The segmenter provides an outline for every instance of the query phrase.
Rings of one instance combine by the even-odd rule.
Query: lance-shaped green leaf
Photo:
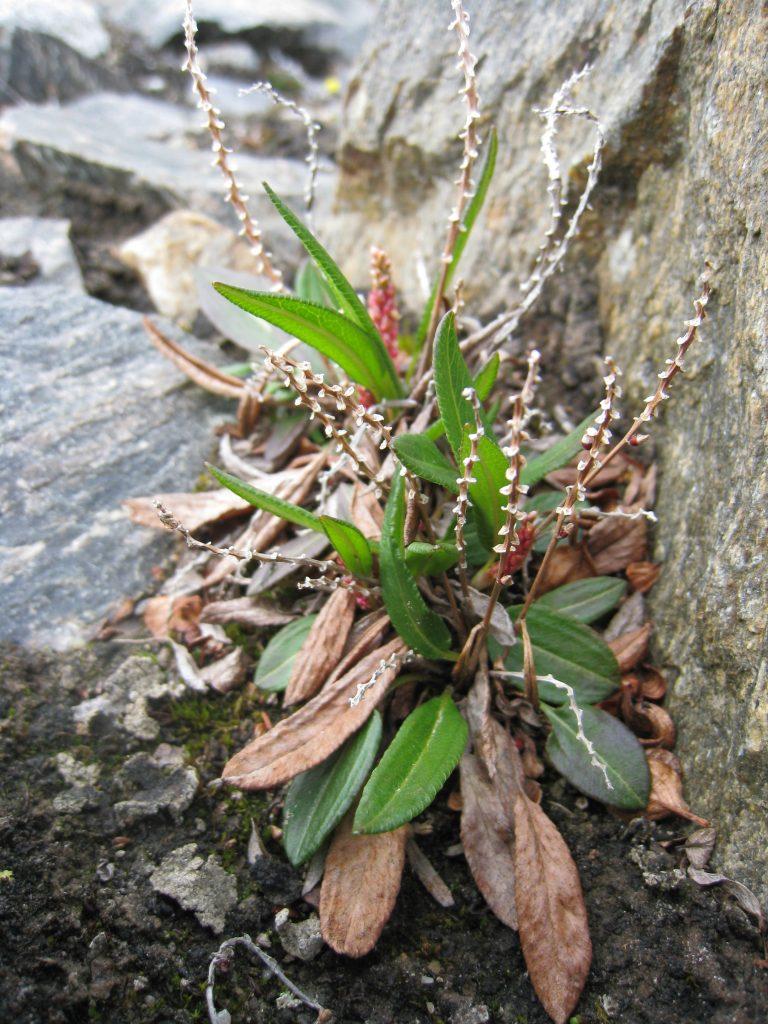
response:
[[[525,512],[536,511],[540,513],[539,522],[543,520],[545,514],[556,509],[564,499],[563,493],[556,491],[543,491],[526,499],[525,506]],[[545,552],[551,540],[554,529],[554,521],[538,531],[533,547],[534,551],[541,553]],[[589,507],[589,503],[585,501],[576,501],[573,508],[577,512]]]
[[[475,422],[472,404],[463,395],[463,391],[473,383],[459,346],[455,328],[454,314],[450,311],[441,320],[435,337],[433,367],[437,402],[446,436],[457,459],[459,459],[464,426]]]
[[[209,472],[224,486],[252,505],[298,526],[324,532],[319,517],[299,506],[261,490],[235,476],[206,463]]]
[[[324,515],[319,517],[319,521],[333,547],[337,551],[348,570],[354,575],[362,577],[371,576],[373,564],[371,547],[368,541],[358,528],[352,524],[329,516]]]
[[[296,620],[283,627],[270,639],[263,652],[257,666],[253,682],[261,689],[272,691],[283,691],[287,686],[290,678],[294,660],[318,615],[313,614]]]
[[[305,260],[298,270],[294,283],[294,290],[298,298],[323,306],[334,308],[335,302],[325,280],[311,260]]]
[[[468,738],[467,726],[448,691],[416,708],[405,720],[364,788],[354,819],[355,832],[375,833],[393,830],[418,815],[430,804],[460,760]]]
[[[508,467],[508,461],[496,443],[486,435],[478,439],[477,450],[479,461],[474,465],[472,470],[475,483],[469,485],[469,494],[472,505],[479,511],[480,538],[487,547],[492,548],[498,541],[498,533],[505,521],[505,513],[501,510],[507,502],[500,492],[507,482],[505,473]],[[469,429],[465,427],[460,456],[462,465],[470,450]]]
[[[283,818],[283,843],[290,862],[295,866],[302,864],[316,852],[347,811],[368,776],[379,747],[382,730],[382,717],[375,710],[364,726],[328,759],[316,767],[297,776],[291,783],[286,795]]]
[[[378,333],[375,338],[360,327],[356,322],[333,310],[289,296],[253,291],[215,282],[214,287],[220,294],[247,312],[280,328],[337,363],[351,379],[372,392],[377,399],[400,397],[401,386],[391,359]]]
[[[617,719],[600,709],[588,706],[581,708],[583,732],[606,771],[592,763],[592,755],[579,735],[578,721],[572,708],[566,705],[555,708],[542,704],[542,709],[553,728],[546,745],[546,752],[557,770],[577,788],[587,795],[604,803],[626,810],[639,810],[646,806],[650,790],[650,779],[647,761],[642,747],[635,736]],[[606,774],[612,789],[606,782]]]
[[[454,566],[458,561],[458,550],[455,544],[448,542],[440,542],[433,544],[415,541],[408,545],[405,552],[406,562],[411,573],[416,577],[423,575],[429,576],[441,574]]]
[[[522,483],[532,486],[538,482],[550,473],[568,464],[582,449],[582,438],[586,430],[594,421],[597,415],[596,411],[586,417],[574,430],[551,446],[548,450],[528,461],[521,474]]]
[[[430,438],[424,434],[405,434],[394,439],[395,454],[406,468],[421,479],[441,486],[453,493],[458,493],[457,477],[458,471]]]
[[[480,401],[485,401],[490,394],[497,378],[500,366],[500,354],[495,352],[485,364],[477,375],[474,382],[474,386]]]
[[[444,621],[428,607],[406,562],[403,536],[405,516],[404,481],[400,474],[395,474],[387,503],[379,548],[380,578],[384,605],[397,632],[407,645],[426,657],[454,660],[456,656],[450,652],[451,638]]]
[[[463,222],[465,230],[459,232],[446,276],[445,289],[449,286],[470,234],[484,203],[494,172],[498,148],[498,139],[496,130],[492,129],[488,141],[484,165],[473,196],[464,214]],[[426,335],[436,297],[439,278],[436,279],[419,326],[417,334],[418,344],[422,344]]]
[[[540,608],[545,607],[579,620],[584,623],[591,623],[613,609],[623,597],[628,586],[625,581],[614,577],[604,576],[574,581],[557,588],[542,596],[536,603]]]
[[[379,334],[365,306],[350,283],[330,255],[308,228],[295,213],[274,191],[265,181],[263,186],[269,198],[281,216],[297,237],[321,274],[335,306],[339,311],[352,320],[367,334],[379,339],[383,348]]]
[[[581,622],[534,602],[527,614],[526,620],[532,647],[540,697],[549,704],[558,705],[567,700],[564,692],[540,678],[550,674],[573,688],[577,702],[581,705],[600,702],[619,687],[621,679],[619,667],[613,652],[596,632]],[[510,650],[504,664],[509,671],[523,672],[523,644],[519,643]],[[507,609],[515,622],[522,609],[522,605]],[[514,683],[523,690],[523,679],[517,679]]]

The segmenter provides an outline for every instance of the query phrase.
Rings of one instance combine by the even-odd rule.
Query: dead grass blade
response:
[[[462,804],[461,825],[461,837],[464,853],[471,872],[480,892],[493,913],[508,927],[517,930],[518,924],[515,899],[514,823],[511,793],[503,794],[491,781],[486,770],[474,754],[464,754],[460,767]]]
[[[151,341],[162,355],[168,359],[199,386],[213,394],[225,397],[240,399],[246,390],[246,384],[242,379],[228,375],[211,364],[189,352],[158,329],[148,318],[144,318],[143,323]]]
[[[544,1008],[556,1024],[565,1024],[581,993],[591,964],[592,950],[585,907],[578,872],[565,843],[557,829],[538,804],[533,802],[522,792],[518,792],[515,801],[515,892],[521,944],[533,987]]]
[[[217,490],[188,493],[173,493],[128,499],[122,502],[133,522],[150,528],[165,529],[157,514],[154,503],[157,499],[193,533],[203,526],[240,515],[252,508],[248,503],[227,489],[215,489]]]
[[[401,884],[409,826],[405,825],[392,832],[356,835],[352,833],[353,812],[349,812],[337,829],[327,855],[321,891],[319,913],[322,936],[326,943],[338,953],[355,958],[366,955],[373,948],[393,910]]]
[[[288,705],[307,700],[319,690],[339,661],[347,641],[356,610],[356,600],[352,590],[338,589],[332,593],[320,612],[295,659],[289,682],[286,689],[284,703]]]
[[[284,625],[294,620],[296,615],[285,612],[266,602],[259,602],[249,597],[243,597],[234,599],[211,602],[205,606],[200,616],[200,621],[215,624],[226,624],[233,623],[254,628],[260,628]]]
[[[368,682],[381,661],[407,649],[399,638],[374,651],[349,670],[345,675],[326,687],[299,710],[250,743],[226,763],[222,778],[241,789],[267,789],[283,784],[298,774],[322,762],[365,722],[396,677],[400,668],[387,668],[359,704],[350,707],[349,700],[354,695],[358,684]]]
[[[448,909],[456,904],[449,888],[412,836],[408,840],[406,849],[409,865],[416,876],[426,890],[439,905]]]

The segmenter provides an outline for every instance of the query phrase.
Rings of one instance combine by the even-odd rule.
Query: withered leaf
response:
[[[651,793],[644,813],[645,817],[655,820],[674,814],[695,822],[703,827],[709,826],[709,822],[693,813],[683,798],[682,789],[682,772],[679,759],[669,751],[662,748],[645,751],[651,775]]]
[[[718,873],[711,873],[705,870],[699,869],[691,865],[688,869],[688,876],[699,885],[704,886],[719,885],[733,897],[744,911],[754,917],[761,933],[765,931],[765,918],[759,901],[753,892],[743,884]]]
[[[373,948],[394,908],[402,877],[409,826],[405,825],[392,832],[354,835],[352,831],[353,812],[349,812],[338,828],[326,857],[324,874],[321,888],[319,914],[323,939],[335,952],[351,957],[362,957]]]
[[[229,375],[202,359],[191,353],[159,330],[146,316],[142,322],[152,342],[159,351],[199,386],[210,392],[221,396],[240,399],[246,389],[246,384],[242,379]]]
[[[645,624],[618,637],[609,641],[608,645],[614,653],[621,672],[627,672],[635,667],[646,657],[648,649],[648,643],[652,629],[650,622]]]
[[[537,592],[541,595],[568,583],[596,575],[580,546],[572,546],[568,544],[560,544],[553,551],[548,562],[540,576],[540,581],[537,587]]]
[[[532,802],[523,792],[517,791],[514,808],[515,830],[515,893],[521,945],[532,984],[541,1003],[556,1024],[564,1024],[578,1001],[590,968],[592,951],[585,906],[577,869],[560,833],[538,804]]]
[[[659,705],[643,701],[636,702],[628,698],[622,700],[622,713],[627,724],[638,736],[643,746],[660,746],[671,750],[675,746],[676,730],[673,720],[667,711]]]
[[[587,546],[598,575],[607,575],[624,570],[630,563],[642,561],[645,557],[647,546],[647,524],[644,517],[636,520],[619,517],[609,517],[599,520],[588,533]]]
[[[699,870],[705,870],[714,848],[717,836],[716,829],[712,827],[707,827],[694,830],[687,838],[685,842],[685,853],[691,866]]]
[[[344,649],[354,618],[356,606],[355,596],[351,590],[339,588],[332,593],[315,620],[294,661],[290,679],[285,694],[285,704],[293,704],[308,699],[318,691],[338,663]]]
[[[408,840],[406,849],[409,865],[418,879],[427,891],[440,906],[447,908],[454,906],[455,902],[451,892],[447,885],[412,836]]]
[[[493,784],[486,770],[474,754],[464,754],[460,766],[461,790],[462,797],[461,836],[465,857],[480,892],[493,913],[507,926],[514,929],[518,927],[515,898],[514,838],[513,793],[501,791],[499,786]]]
[[[243,682],[245,676],[246,662],[246,655],[243,648],[236,646],[230,653],[199,670],[199,676],[211,688],[221,693],[227,693]]]
[[[626,567],[626,575],[632,589],[637,592],[644,593],[651,589],[657,580],[661,570],[661,565],[656,563],[645,561],[631,562]]]
[[[211,602],[205,606],[200,616],[200,621],[209,623],[220,624],[234,623],[255,628],[259,628],[284,625],[294,620],[296,616],[266,602],[260,602],[248,597]]]
[[[604,641],[609,642],[630,631],[637,629],[646,622],[647,616],[644,596],[639,593],[633,593],[619,608],[610,621],[603,634]]]
[[[384,612],[380,613],[373,613],[364,629],[357,636],[356,628],[350,631],[348,638],[349,648],[345,650],[342,658],[332,672],[328,679],[329,684],[335,681],[348,671],[375,648],[381,644],[390,626],[389,616]]]
[[[367,539],[380,540],[381,536],[381,529],[384,517],[384,510],[372,490],[364,484],[357,482],[354,487],[350,500],[350,514],[352,522],[363,534]]]
[[[366,721],[397,675],[398,668],[387,668],[359,704],[350,707],[349,700],[355,693],[357,684],[368,682],[381,661],[406,649],[402,641],[398,638],[372,652],[362,659],[343,676],[324,688],[302,708],[250,743],[225,765],[222,777],[232,784],[246,790],[272,788],[317,765],[331,754]]]
[[[202,526],[242,514],[252,508],[249,504],[230,491],[223,489],[186,493],[169,493],[156,496],[127,499],[123,503],[127,510],[130,518],[134,523],[151,528],[165,529],[158,516],[153,503],[157,499],[170,511],[193,533]]]

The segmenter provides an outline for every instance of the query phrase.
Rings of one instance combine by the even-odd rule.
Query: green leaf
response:
[[[628,586],[625,581],[614,577],[605,576],[585,579],[566,584],[547,593],[536,602],[539,607],[545,607],[570,616],[584,623],[591,623],[613,609],[623,597]]]
[[[458,475],[457,470],[429,437],[424,434],[405,434],[394,439],[395,453],[405,467],[421,479],[441,486],[453,493],[458,493],[457,479]]]
[[[254,682],[260,689],[272,691],[282,691],[287,687],[295,658],[318,615],[314,614],[296,620],[281,628],[270,640],[263,651],[255,672]]]
[[[412,542],[406,549],[405,554],[406,562],[411,573],[416,577],[423,575],[430,576],[439,575],[454,566],[458,560],[458,550],[455,544],[448,542],[440,542],[433,544],[422,542]]]
[[[479,438],[477,447],[479,460],[473,467],[473,477],[477,482],[469,486],[469,493],[472,504],[480,514],[479,526],[481,539],[487,547],[492,548],[497,542],[498,533],[505,521],[505,514],[502,510],[506,502],[499,490],[507,484],[506,471],[508,467],[508,461],[496,443],[486,435]],[[460,456],[462,463],[470,451],[469,430],[465,427]]]
[[[553,728],[546,745],[546,751],[554,766],[577,788],[587,795],[606,804],[626,810],[638,810],[646,807],[650,791],[650,777],[646,758],[642,747],[634,735],[617,719],[598,708],[586,706],[581,709],[584,734],[593,744],[597,754],[604,764],[613,789],[609,788],[601,769],[591,763],[590,755],[579,737],[576,716],[568,705],[555,708],[542,704],[542,709]]]
[[[496,130],[492,129],[489,137],[484,164],[474,195],[467,207],[463,219],[466,230],[459,233],[446,277],[445,286],[447,290],[467,242],[471,231],[483,206],[494,172],[498,148],[498,139]],[[423,344],[429,325],[438,287],[438,277],[435,282],[418,329],[417,336],[419,346]]]
[[[525,512],[535,511],[545,514],[557,508],[563,502],[563,493],[556,491],[544,491],[525,500]],[[532,550],[541,553],[545,552],[550,542],[554,528],[554,521],[538,532]],[[585,501],[576,501],[574,505],[575,511],[580,511],[589,507],[589,503]]]
[[[401,386],[390,357],[380,337],[373,338],[353,321],[333,310],[289,296],[253,291],[215,282],[213,287],[227,299],[254,316],[261,318],[287,332],[337,363],[351,379],[372,392],[377,399],[400,397]]]
[[[536,457],[531,459],[523,469],[521,476],[522,483],[532,486],[538,482],[550,473],[568,464],[582,449],[582,438],[586,429],[595,421],[597,411],[586,417],[574,430],[551,446],[547,451]]]
[[[407,645],[428,658],[455,660],[456,656],[450,652],[451,639],[450,634],[443,620],[427,606],[406,563],[403,535],[405,515],[404,482],[400,474],[395,474],[384,517],[379,552],[380,576],[384,605],[397,632]]]
[[[365,786],[354,819],[354,832],[376,833],[393,830],[418,815],[431,803],[462,756],[468,739],[467,725],[447,690],[442,696],[434,698],[414,710],[403,723]]]
[[[368,776],[379,747],[382,731],[382,717],[375,710],[364,726],[329,758],[316,767],[295,777],[287,790],[283,818],[283,843],[290,862],[295,866],[302,864],[314,854],[345,814]]]
[[[434,351],[434,376],[437,401],[441,417],[449,443],[457,459],[461,457],[460,453],[464,426],[475,422],[472,404],[462,396],[462,391],[473,384],[470,374],[460,350],[456,333],[454,313],[449,312],[441,320],[436,333]]]
[[[474,386],[480,400],[485,401],[490,394],[497,378],[500,366],[500,354],[495,352],[477,375],[474,382]]]
[[[319,521],[333,547],[337,551],[348,570],[354,575],[361,577],[368,577],[372,574],[373,562],[371,548],[368,541],[358,528],[352,524],[329,516],[324,515],[319,517]]]
[[[297,272],[294,284],[294,290],[298,298],[323,306],[334,308],[333,298],[324,279],[310,260],[305,260]]]
[[[560,681],[571,686],[580,705],[600,702],[618,688],[621,680],[620,671],[613,652],[597,633],[581,622],[533,602],[526,619],[532,645],[536,672],[539,679],[539,693],[543,701],[556,705],[563,703],[567,698],[565,693],[551,684],[541,681],[542,676],[550,674]],[[510,671],[521,672],[523,667],[523,645],[520,641],[510,651],[505,661],[506,668]],[[517,619],[522,609],[522,605],[507,609],[513,621]],[[523,681],[513,680],[519,689],[523,689]]]
[[[206,463],[207,468],[217,481],[252,505],[296,525],[314,530],[323,533],[323,527],[320,521],[319,517],[297,505],[262,491],[237,477]]]
[[[289,206],[264,182],[265,191],[278,212],[300,241],[320,272],[330,293],[335,308],[357,324],[365,333],[378,340],[386,355],[386,350],[365,306],[350,283],[325,249]]]

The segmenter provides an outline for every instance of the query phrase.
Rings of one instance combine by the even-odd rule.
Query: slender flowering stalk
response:
[[[189,73],[192,80],[193,92],[198,96],[198,105],[206,117],[205,125],[211,137],[214,156],[214,166],[218,166],[226,182],[225,198],[232,205],[241,224],[241,234],[247,239],[256,262],[257,273],[264,274],[273,282],[274,290],[283,290],[282,272],[273,265],[270,254],[265,250],[260,227],[251,215],[246,204],[249,197],[243,193],[235,174],[235,165],[230,159],[232,150],[225,145],[222,134],[225,124],[221,116],[221,112],[212,102],[212,90],[206,85],[206,76],[198,63],[198,49],[196,44],[197,24],[193,15],[192,0],[186,0],[186,10],[183,25],[187,57],[181,68]]]
[[[401,354],[398,344],[399,323],[400,315],[397,308],[395,290],[392,278],[392,270],[391,261],[383,249],[371,247],[370,270],[372,286],[368,296],[367,307],[372,320],[378,330],[391,357],[397,361]]]
[[[450,0],[454,17],[448,29],[455,30],[458,38],[458,68],[462,72],[464,80],[460,93],[464,100],[466,111],[465,125],[459,135],[463,143],[463,152],[459,177],[456,183],[458,187],[457,199],[448,219],[449,223],[440,266],[440,272],[419,370],[420,376],[430,364],[432,345],[439,317],[455,246],[460,233],[466,230],[463,219],[468,204],[474,195],[475,185],[472,174],[481,141],[477,129],[477,122],[480,117],[479,107],[480,103],[475,73],[476,59],[469,49],[470,19],[460,0]]]
[[[269,81],[259,81],[247,88],[238,90],[241,97],[255,92],[266,94],[274,103],[287,109],[303,122],[306,132],[308,152],[305,161],[308,167],[307,178],[304,195],[305,206],[311,227],[312,214],[316,193],[317,179],[319,167],[319,146],[317,140],[317,134],[323,127],[313,119],[307,110],[296,103],[282,96]]]
[[[398,668],[411,656],[413,652],[409,650],[403,653],[399,653],[395,652],[386,659],[382,659],[367,682],[357,685],[356,692],[348,701],[350,707],[355,707],[363,700],[368,690],[375,686],[380,678],[389,670],[393,670]]]
[[[456,518],[455,529],[455,538],[459,556],[458,564],[462,590],[465,600],[469,601],[469,592],[466,574],[467,567],[466,546],[464,531],[467,519],[467,512],[470,505],[469,488],[478,481],[473,476],[473,469],[479,460],[479,440],[485,433],[481,418],[480,403],[474,388],[466,387],[461,396],[472,403],[474,416],[474,431],[470,431],[468,435],[470,446],[469,451],[463,462],[463,472],[456,482],[459,490],[457,501],[452,511]]]
[[[316,569],[322,572],[340,572],[339,568],[333,561],[319,560],[304,555],[288,556],[278,552],[260,552],[249,549],[240,550],[231,546],[221,547],[208,542],[200,541],[193,537],[189,529],[177,519],[175,515],[156,499],[153,504],[159,519],[167,528],[181,535],[189,548],[205,550],[223,558],[232,557],[244,562],[257,561],[264,563],[274,563],[278,562],[308,568]]]
[[[347,575],[330,578],[323,575],[319,577],[308,577],[297,583],[297,589],[331,592],[341,589],[349,590],[357,597],[366,601],[372,597],[379,597],[381,592],[379,587],[366,587],[353,577]]]

